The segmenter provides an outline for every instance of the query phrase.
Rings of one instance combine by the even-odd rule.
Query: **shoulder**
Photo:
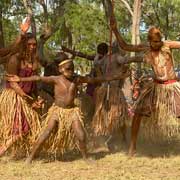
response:
[[[161,48],[162,51],[166,51],[170,52],[170,49],[171,41],[165,41],[164,40],[163,45]]]
[[[172,42],[171,40],[165,40],[167,41],[163,41],[163,46],[161,47],[169,47]]]
[[[57,76],[53,75],[49,76],[51,77],[58,80],[63,80],[64,79],[63,75],[59,75]]]

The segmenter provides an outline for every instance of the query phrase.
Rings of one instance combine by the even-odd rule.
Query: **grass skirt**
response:
[[[149,135],[152,139],[156,139],[158,137],[166,137],[164,138],[171,137],[178,134],[178,132],[180,119],[177,117],[180,117],[180,85],[179,81],[171,84],[161,84],[153,83],[144,90],[142,91],[141,95],[135,105],[135,113],[140,115],[143,116],[142,119],[142,123],[144,135],[149,137]]]
[[[48,111],[48,110],[52,105],[54,101],[54,98],[47,92],[43,90],[40,90],[39,92],[39,96],[43,98],[44,100],[44,106],[42,110],[42,113],[40,113],[44,116]]]
[[[25,153],[29,153],[30,149],[35,141],[40,130],[41,129],[40,124],[39,117],[36,111],[32,109],[30,105],[20,96],[13,90],[11,89],[4,89],[1,94],[0,97],[0,111],[1,115],[0,126],[0,131],[1,145],[6,146],[7,141],[14,138],[17,134],[20,138],[17,142],[13,144],[12,149],[15,152],[12,152],[18,155],[19,154]]]
[[[110,135],[119,130],[119,128],[125,126],[125,124],[128,118],[128,113],[127,104],[124,95],[122,91],[119,87],[110,87],[109,94],[109,98],[108,102],[106,99],[107,95],[107,88],[102,86],[97,88],[96,89],[96,103],[95,112],[92,123],[92,127],[94,132],[96,136],[103,135]]]
[[[58,126],[50,136],[45,144],[44,149],[44,150],[50,154],[54,154],[56,155],[59,153],[63,154],[67,150],[71,150],[75,148],[76,146],[75,134],[74,133],[72,128],[72,124],[74,120],[79,120],[82,124],[83,128],[84,127],[80,110],[78,107],[68,108],[65,109],[55,105],[54,105],[49,109],[48,114],[43,126],[43,131],[47,128],[49,121],[52,118],[58,122]]]
[[[94,112],[95,106],[93,102],[92,97],[91,97],[85,93],[81,93],[76,97],[75,101],[75,105],[79,107],[83,115],[84,120],[83,118],[84,123],[88,124],[89,125],[92,120]]]

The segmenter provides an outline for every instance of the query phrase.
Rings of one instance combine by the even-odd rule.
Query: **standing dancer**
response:
[[[35,76],[24,78],[15,76],[13,77],[9,77],[8,80],[13,81],[36,81],[40,80],[44,82],[54,84],[55,101],[51,108],[49,109],[47,117],[44,125],[44,129],[34,146],[32,152],[27,160],[27,163],[30,163],[34,157],[37,151],[43,143],[48,139],[49,148],[47,152],[55,153],[55,154],[59,152],[64,153],[65,150],[74,148],[76,144],[75,137],[79,148],[84,159],[88,158],[87,157],[86,150],[86,139],[80,112],[80,109],[74,105],[74,100],[76,96],[77,92],[77,85],[84,83],[99,83],[101,82],[124,78],[123,74],[111,76],[112,77],[100,77],[94,78],[79,76],[74,76],[74,65],[72,59],[68,59],[63,61],[59,65],[59,70],[61,74],[58,76],[51,76],[43,77]],[[52,132],[58,125],[58,129],[54,136]]]
[[[142,121],[145,127],[146,133],[150,135],[156,140],[158,135],[162,135],[161,137],[167,136],[171,136],[175,135],[178,131],[179,126],[180,108],[180,85],[177,79],[174,69],[174,63],[172,54],[170,49],[180,48],[180,41],[162,41],[162,37],[161,33],[159,29],[155,27],[150,28],[148,32],[148,37],[149,45],[145,45],[141,44],[139,45],[135,45],[127,44],[123,39],[121,35],[118,31],[116,21],[113,12],[111,8],[111,25],[113,31],[116,37],[121,48],[128,51],[134,51],[138,52],[140,51],[144,51],[144,56],[141,60],[139,59],[131,61],[126,61],[126,63],[134,62],[138,62],[142,61],[151,65],[154,72],[154,82],[145,89],[140,96],[136,104],[135,115],[132,122],[131,141],[129,151],[129,153],[132,157],[136,151],[136,143],[140,125],[141,121]],[[112,6],[111,1],[107,0],[110,8]]]
[[[11,146],[15,147],[13,149],[21,155],[21,150],[25,150],[28,152],[38,133],[40,129],[40,124],[38,115],[33,108],[37,105],[37,103],[33,103],[31,95],[35,90],[35,84],[32,82],[22,82],[18,83],[14,82],[7,82],[6,87],[2,92],[0,96],[0,102],[1,100],[0,109],[1,122],[0,125],[0,135],[1,139],[0,156],[2,156]],[[7,73],[18,75],[21,77],[28,77],[32,75],[37,73],[38,65],[39,65],[38,58],[36,51],[36,38],[30,33],[26,33],[30,25],[30,18],[28,18],[25,23],[20,27],[23,32],[23,37],[18,44],[18,52],[11,54],[11,51],[9,52],[10,56],[7,62]]]
[[[108,83],[104,83],[95,90],[98,91],[96,98],[96,103],[95,112],[92,123],[92,126],[94,133],[95,136],[99,136],[100,139],[105,139],[101,136],[115,137],[117,136],[113,136],[118,134],[118,135],[122,134],[123,140],[125,143],[126,141],[126,124],[129,118],[128,117],[128,107],[124,94],[122,90],[126,77],[125,75],[123,80],[123,78],[119,80],[115,80]],[[106,77],[107,73],[111,76],[118,73],[118,72],[125,73],[129,70],[128,66],[124,64],[124,61],[128,59],[129,60],[133,60],[139,58],[137,57],[129,57],[125,56],[125,52],[122,49],[121,50],[115,42],[114,45],[112,49],[111,61],[109,63],[109,56],[107,56],[103,58],[98,62],[101,67],[103,75]]]

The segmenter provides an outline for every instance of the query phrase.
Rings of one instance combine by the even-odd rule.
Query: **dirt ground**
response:
[[[180,136],[178,139],[167,142],[160,142],[152,143],[148,140],[146,140],[139,138],[137,149],[137,155],[133,158],[129,158],[127,154],[128,149],[128,145],[124,145],[118,138],[114,143],[116,144],[116,152],[112,153],[107,153],[89,154],[94,159],[93,163],[88,164],[82,160],[80,154],[67,154],[62,158],[55,160],[55,161],[42,156],[34,160],[32,164],[28,166],[24,164],[24,159],[18,160],[13,160],[7,156],[0,158],[0,180],[180,180]],[[128,131],[128,143],[129,141],[129,129]]]
[[[61,180],[59,179],[68,180],[180,180],[180,144],[179,140],[175,140],[168,143],[149,143],[148,141],[140,140],[138,143],[138,152],[136,157],[130,159],[127,155],[127,146],[123,145],[121,141],[118,146],[118,151],[112,154],[108,153],[109,154],[90,154],[96,160],[90,164],[85,163],[78,154],[71,155],[65,155],[63,159],[52,161],[43,158],[39,159],[35,159],[32,164],[28,166],[24,164],[24,160],[17,160],[19,161],[11,160],[8,156],[0,158],[0,180]]]

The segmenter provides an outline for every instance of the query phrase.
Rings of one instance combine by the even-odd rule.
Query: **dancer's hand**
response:
[[[33,101],[32,108],[38,109],[43,108],[44,103],[44,99],[39,96],[38,97],[37,99],[34,103]]]
[[[8,74],[5,75],[5,80],[13,82],[20,82],[20,77],[16,75]]]
[[[20,26],[20,27],[22,34],[25,34],[28,30],[30,28],[31,22],[31,17],[29,16],[25,18],[24,23],[23,21],[21,25]]]

